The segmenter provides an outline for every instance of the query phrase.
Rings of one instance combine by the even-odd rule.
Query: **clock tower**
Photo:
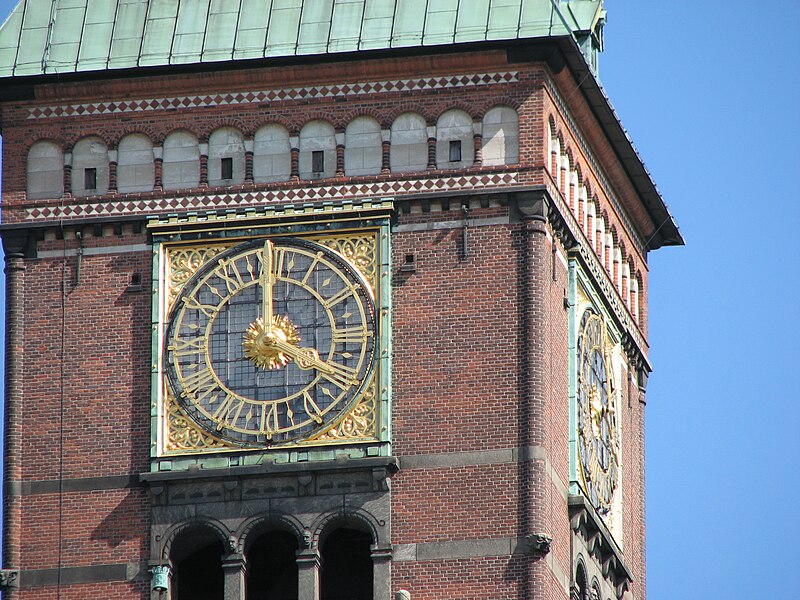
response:
[[[104,597],[161,600],[418,600],[479,598],[645,599],[644,438],[645,391],[648,374],[647,285],[649,252],[684,240],[597,80],[606,13],[598,0],[476,2],[359,0],[53,2],[20,2],[0,30],[0,128],[3,138],[3,238],[6,266],[6,320],[3,557],[0,585],[8,599]]]

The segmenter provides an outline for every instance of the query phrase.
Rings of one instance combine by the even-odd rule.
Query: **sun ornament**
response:
[[[292,361],[292,357],[277,347],[278,342],[283,342],[295,346],[301,340],[296,327],[287,317],[275,315],[271,317],[271,324],[269,328],[265,323],[264,319],[260,317],[250,324],[244,334],[243,345],[245,356],[259,367],[270,370],[282,368]]]

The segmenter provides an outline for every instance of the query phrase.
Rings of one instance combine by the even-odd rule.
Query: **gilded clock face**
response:
[[[276,238],[249,241],[219,254],[200,268],[183,286],[168,317],[164,349],[166,382],[183,409],[200,427],[225,440],[244,446],[260,446],[301,440],[329,426],[358,399],[373,370],[377,335],[375,308],[370,285],[344,257],[318,243],[297,239]]]
[[[618,477],[618,447],[614,396],[605,343],[605,326],[601,317],[590,308],[583,313],[580,326],[577,346],[578,382],[578,447],[583,484],[593,506],[603,515],[610,511]]]

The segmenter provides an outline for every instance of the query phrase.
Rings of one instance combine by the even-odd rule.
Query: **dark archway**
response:
[[[224,579],[222,567],[223,544],[213,532],[204,528],[193,528],[181,533],[172,544],[170,556],[174,571],[172,582],[172,600],[222,600],[224,596]]]
[[[250,545],[247,554],[247,589],[246,596],[247,600],[298,600],[298,570],[296,560],[296,555],[298,548],[298,542],[294,535],[284,531],[273,530],[263,533]]]
[[[576,583],[578,590],[578,598],[581,600],[589,600],[588,592],[588,588],[587,584],[585,571],[583,565],[579,565],[577,570],[576,579]]]
[[[324,539],[321,550],[321,600],[373,600],[373,564],[371,556],[372,539],[370,533],[348,528],[337,528]]]

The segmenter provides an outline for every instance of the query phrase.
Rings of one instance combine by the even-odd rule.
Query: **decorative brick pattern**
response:
[[[414,92],[479,86],[518,82],[518,72],[497,72],[495,73],[467,74],[429,78],[377,81],[276,89],[223,94],[152,98],[37,107],[28,108],[28,119],[97,115],[105,115],[173,109],[189,109],[268,102],[272,104],[285,101],[366,96],[378,93]]]
[[[260,206],[266,203],[312,202],[429,192],[467,191],[512,185],[518,183],[518,174],[514,172],[497,173],[448,177],[411,179],[407,180],[333,186],[305,187],[295,189],[255,192],[185,196],[166,198],[126,199],[73,205],[32,207],[26,210],[25,220],[88,218],[156,213],[167,211],[189,211],[240,208],[251,206]]]

